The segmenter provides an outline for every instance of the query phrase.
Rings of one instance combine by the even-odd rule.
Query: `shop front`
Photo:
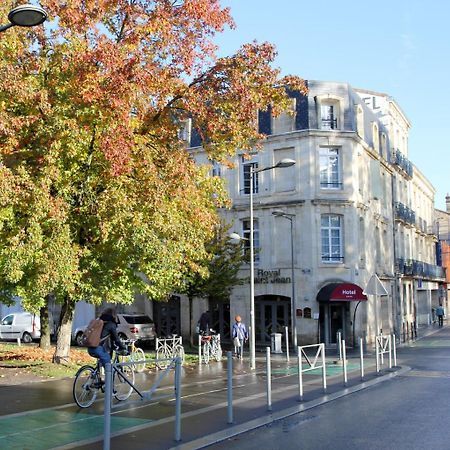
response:
[[[352,337],[354,334],[353,325],[354,327],[354,317],[351,316],[360,301],[368,301],[360,286],[350,283],[329,283],[321,288],[318,293],[316,298],[320,305],[319,310],[319,342],[323,342],[326,346],[332,347],[336,346],[338,332],[340,332],[342,339],[351,344]],[[353,303],[354,307],[350,308]]]

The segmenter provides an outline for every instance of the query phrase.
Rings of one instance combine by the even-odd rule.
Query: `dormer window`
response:
[[[342,101],[344,100],[339,97],[334,96],[330,95],[325,95],[323,96],[316,96],[317,111],[318,119],[318,125],[319,129],[326,130],[338,130],[343,128],[343,112]]]
[[[321,129],[325,129],[330,130],[337,129],[337,119],[334,105],[325,104],[321,104]]]

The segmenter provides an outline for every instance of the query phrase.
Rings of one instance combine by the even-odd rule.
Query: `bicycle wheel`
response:
[[[143,372],[145,369],[146,365],[145,361],[146,357],[144,351],[140,348],[136,347],[132,353],[130,355],[129,360],[134,363],[134,368],[136,372]]]
[[[176,345],[173,350],[173,353],[174,357],[180,357],[181,359],[181,364],[183,365],[185,361],[185,354],[184,349],[182,345]]]
[[[120,401],[123,401],[129,398],[133,390],[133,386],[135,382],[135,373],[132,366],[120,366],[114,369],[113,378],[113,394],[116,399]]]
[[[156,358],[156,364],[159,369],[163,369],[167,368],[170,363],[169,357],[170,357],[165,347],[161,347],[157,349]]]
[[[98,383],[99,379],[97,371],[91,366],[83,366],[76,373],[74,382],[73,387],[73,397],[77,405],[81,408],[87,408],[91,406],[96,399],[98,392],[98,387],[95,387],[95,383]]]
[[[210,356],[211,345],[208,341],[207,343],[203,344],[203,348],[202,355],[203,361],[205,364],[209,364]]]

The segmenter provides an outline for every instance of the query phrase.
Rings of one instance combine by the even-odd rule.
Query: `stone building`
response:
[[[232,203],[231,210],[221,211],[226,220],[233,224],[233,231],[245,238],[250,237],[250,179],[253,172],[255,324],[256,344],[267,345],[273,332],[280,332],[286,326],[297,331],[299,344],[323,342],[330,346],[336,343],[336,334],[339,330],[348,343],[361,337],[370,343],[376,333],[394,333],[405,338],[414,332],[415,326],[431,322],[432,305],[438,301],[440,282],[444,281],[444,272],[436,263],[436,236],[433,227],[434,188],[421,172],[408,160],[408,134],[410,123],[395,101],[387,95],[353,88],[345,83],[308,81],[308,95],[291,92],[293,110],[273,119],[269,111],[258,113],[258,129],[267,135],[262,150],[246,158],[238,152],[232,168],[212,162],[212,175],[222,176],[226,181]],[[201,307],[210,309],[220,329],[226,331],[231,317],[238,313],[250,324],[250,295],[249,284],[234,287],[229,303],[210,300]],[[209,164],[195,133],[189,133],[190,150],[199,164]],[[380,280],[387,295],[364,294],[370,279]],[[286,158],[294,160],[296,165],[285,168],[274,168],[277,162]],[[242,269],[242,277],[250,278],[250,267],[246,264]]]

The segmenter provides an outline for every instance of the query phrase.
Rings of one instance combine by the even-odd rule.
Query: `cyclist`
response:
[[[208,310],[203,313],[202,314],[198,322],[197,326],[200,334],[204,335],[208,335],[210,332],[210,311]]]
[[[100,316],[100,318],[104,323],[101,335],[101,341],[99,346],[95,347],[88,347],[88,352],[90,356],[98,358],[102,367],[105,367],[106,363],[111,363],[112,351],[115,350],[119,351],[123,355],[128,355],[127,348],[120,339],[117,332],[117,317],[115,309],[111,307],[109,307],[104,310]],[[99,382],[103,385],[103,381]]]

